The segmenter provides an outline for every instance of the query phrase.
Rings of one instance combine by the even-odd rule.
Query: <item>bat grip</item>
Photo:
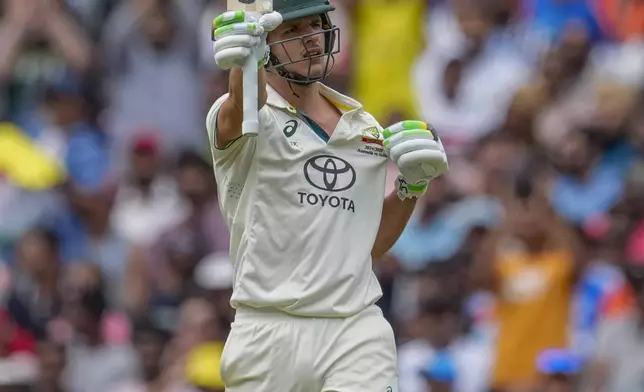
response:
[[[253,54],[246,59],[243,68],[243,112],[242,135],[252,137],[257,136],[260,128],[258,110],[258,67],[256,57]]]

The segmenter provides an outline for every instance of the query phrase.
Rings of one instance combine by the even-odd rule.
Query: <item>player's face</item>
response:
[[[287,71],[312,78],[318,78],[324,76],[329,54],[325,54],[325,37],[322,19],[320,16],[312,16],[285,22],[268,35],[268,44],[275,44],[271,46],[271,53],[276,56],[280,63],[292,63],[284,66]]]

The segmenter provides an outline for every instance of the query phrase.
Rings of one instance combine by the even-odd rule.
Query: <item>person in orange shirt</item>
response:
[[[582,267],[582,259],[578,238],[566,225],[559,221],[549,204],[544,191],[533,185],[531,176],[519,177],[515,185],[515,194],[508,203],[506,219],[498,229],[487,238],[478,253],[478,258],[472,271],[473,284],[490,289],[497,295],[497,306],[496,311],[499,330],[496,345],[496,357],[492,377],[492,385],[495,390],[505,391],[527,390],[533,386],[538,377],[535,358],[544,350],[554,348],[565,348],[568,343],[568,330],[574,282]]]
[[[637,0],[597,0],[597,14],[600,24],[609,36],[619,41],[626,41],[644,37],[644,2]]]
[[[600,312],[603,318],[617,317],[633,309],[636,305],[635,296],[628,284],[625,284],[614,292],[608,294],[606,299],[602,302]]]
[[[635,310],[637,306],[637,301],[636,294],[632,285],[627,278],[618,289],[608,294],[600,305],[600,313],[603,318],[616,318]],[[621,244],[623,249],[622,262],[622,269],[626,278],[633,275],[633,266],[644,266],[644,223],[640,222],[641,223],[630,226],[627,230],[629,231],[625,239],[625,243]],[[641,214],[636,211],[629,211],[629,219],[637,219]]]

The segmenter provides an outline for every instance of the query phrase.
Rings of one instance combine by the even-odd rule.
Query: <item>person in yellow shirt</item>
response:
[[[636,0],[596,0],[597,14],[601,25],[608,35],[617,40],[622,41],[637,40],[644,36],[644,2]]]
[[[417,111],[414,95],[409,92],[413,90],[411,79],[411,70],[416,58],[424,47],[423,22],[426,18],[426,0],[349,0],[345,4],[350,11],[352,33],[350,38],[352,49],[352,89],[355,96],[378,121],[388,121],[392,115],[399,115],[404,118],[414,117]]]
[[[524,390],[533,386],[538,377],[536,359],[543,350],[550,349],[566,348],[568,344],[568,330],[574,281],[579,272],[582,260],[577,238],[568,227],[558,220],[542,190],[536,188],[526,176],[520,178],[515,185],[515,196],[509,201],[506,220],[500,227],[485,240],[472,272],[473,282],[492,290],[497,296],[496,313],[499,329],[496,345],[496,359],[493,367],[492,384],[495,389],[506,391]]]
[[[61,184],[65,179],[66,175],[65,170],[57,161],[43,152],[26,136],[22,130],[11,123],[0,123],[0,175],[12,183],[21,188],[35,191],[46,190]]]

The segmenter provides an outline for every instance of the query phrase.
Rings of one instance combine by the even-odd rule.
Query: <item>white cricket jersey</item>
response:
[[[341,317],[355,314],[375,303],[383,293],[372,270],[371,252],[379,228],[384,199],[387,159],[382,146],[382,127],[357,102],[320,84],[322,94],[342,112],[341,120],[330,138],[315,124],[294,108],[272,88],[268,86],[268,102],[259,112],[261,131],[256,138],[241,137],[222,150],[214,147],[217,114],[227,95],[220,98],[208,112],[207,125],[218,185],[220,206],[231,233],[230,251],[234,269],[234,289],[230,304],[236,308],[242,306],[275,308],[294,315],[317,317]]]

